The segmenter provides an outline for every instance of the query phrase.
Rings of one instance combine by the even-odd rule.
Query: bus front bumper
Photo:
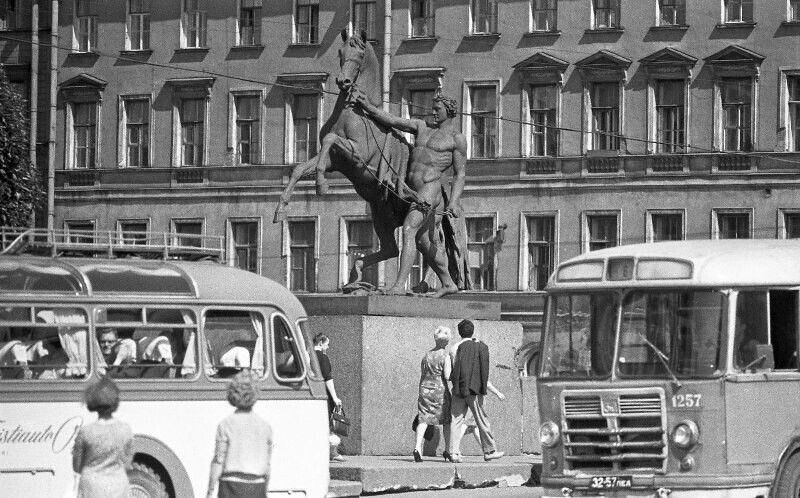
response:
[[[600,496],[614,498],[767,498],[773,476],[769,474],[756,474],[754,475],[645,475],[632,475],[631,488],[617,489],[593,489],[591,485],[593,481],[593,476],[542,477],[543,498],[558,497],[596,497]]]

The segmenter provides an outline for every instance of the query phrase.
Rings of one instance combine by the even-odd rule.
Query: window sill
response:
[[[182,47],[180,48],[175,49],[176,54],[177,53],[208,53],[210,49],[209,47]]]
[[[737,29],[748,28],[746,29],[754,28],[758,23],[751,21],[745,22],[728,22],[716,25],[715,27],[718,29]]]
[[[688,31],[689,25],[684,24],[676,25],[662,25],[652,26],[650,29],[653,31]]]
[[[291,48],[316,48],[321,46],[320,42],[295,42],[289,44],[290,49]]]
[[[585,30],[585,34],[594,34],[615,33],[624,33],[624,27],[615,27],[613,28],[593,28]]]
[[[265,48],[264,44],[258,43],[260,44],[251,44],[239,45],[235,45],[231,47],[231,50],[261,50]]]
[[[562,34],[561,30],[554,29],[556,30],[540,31],[531,31],[523,33],[523,38],[528,38],[551,37],[556,37]]]
[[[790,27],[795,27],[800,26],[800,20],[786,20],[788,21],[784,21],[780,24],[783,26]]]
[[[501,37],[500,33],[473,33],[465,36],[464,37],[465,40],[484,40],[488,39],[493,40],[497,40]]]
[[[154,51],[151,49],[133,50],[127,49],[125,50],[120,50],[119,54],[122,56],[147,56],[152,55]]]
[[[89,51],[83,51],[73,50],[69,55],[76,57],[99,57],[99,52],[93,50]]]
[[[435,36],[413,36],[405,38],[401,41],[406,42],[418,42],[422,43],[429,42],[434,42],[439,40],[439,37],[434,35]]]

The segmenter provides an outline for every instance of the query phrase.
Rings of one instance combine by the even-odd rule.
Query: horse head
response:
[[[367,40],[366,33],[362,30],[359,36],[348,37],[346,30],[342,30],[341,36],[344,43],[338,52],[340,65],[340,70],[335,82],[341,91],[350,91],[357,81],[362,88],[369,89],[374,88],[377,81],[375,81],[376,76],[377,58],[371,45]]]

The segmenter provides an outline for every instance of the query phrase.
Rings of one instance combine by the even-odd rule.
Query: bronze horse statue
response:
[[[283,220],[292,193],[297,182],[305,176],[316,172],[316,193],[323,196],[327,191],[326,173],[337,171],[343,174],[352,184],[358,195],[370,204],[374,228],[380,243],[380,250],[362,257],[363,268],[399,255],[399,251],[394,236],[394,229],[402,224],[414,196],[410,190],[405,189],[404,176],[411,146],[402,136],[370,119],[353,106],[352,92],[356,83],[360,91],[366,94],[372,103],[380,106],[381,98],[380,70],[377,57],[365,34],[348,38],[344,29],[342,33],[343,46],[339,49],[340,71],[336,79],[340,92],[332,114],[322,126],[320,151],[315,157],[294,167],[274,215],[274,223]],[[391,171],[392,165],[397,165],[398,171]],[[398,184],[402,196],[396,193]]]
[[[316,174],[316,194],[323,195],[328,191],[326,173],[338,171],[351,182],[357,194],[370,205],[374,230],[379,240],[379,251],[358,258],[351,272],[351,282],[360,278],[361,269],[400,255],[394,235],[395,228],[402,226],[412,204],[426,205],[418,200],[415,192],[406,186],[405,180],[411,146],[402,135],[368,117],[355,105],[354,91],[362,92],[374,106],[381,105],[381,83],[378,59],[365,34],[349,37],[344,29],[341,34],[344,43],[339,50],[340,70],[336,79],[339,95],[331,115],[322,126],[319,153],[313,158],[294,167],[274,214],[274,223],[284,220],[291,195],[298,181],[307,175]],[[445,235],[448,254],[464,253],[463,249],[459,251],[453,235],[454,231],[451,227]],[[463,269],[451,263],[457,258],[452,257],[449,272],[453,274],[463,274]],[[464,282],[463,278],[453,279],[457,282]],[[426,268],[430,262],[424,261]]]

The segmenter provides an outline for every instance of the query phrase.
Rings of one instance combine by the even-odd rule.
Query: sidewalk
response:
[[[407,456],[346,456],[346,462],[332,462],[330,466],[331,483],[328,498],[403,491],[438,490],[462,487],[470,488],[495,485],[513,487],[521,486],[528,481],[536,481],[541,471],[541,455],[530,455],[508,456],[486,463],[481,456],[466,456],[463,463],[456,464],[444,462],[442,457],[425,457],[424,462],[415,463],[411,455]],[[360,483],[360,490],[353,484]]]

